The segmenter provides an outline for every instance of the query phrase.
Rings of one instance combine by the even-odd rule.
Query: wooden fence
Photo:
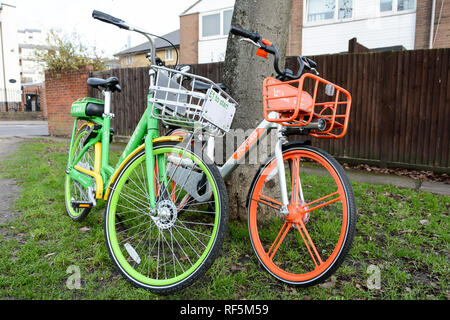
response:
[[[367,163],[383,166],[431,170],[450,173],[450,72],[450,49],[425,50],[327,55],[310,57],[317,62],[321,76],[350,91],[353,99],[348,134],[340,140],[314,139],[313,144],[328,151],[342,161],[357,163]],[[148,86],[148,68],[131,68],[98,72],[94,72],[92,76],[100,77],[117,76],[121,81],[123,93],[114,95],[113,107],[116,117],[113,124],[120,135],[130,135],[146,107],[146,93]],[[191,72],[207,77],[216,82],[221,81],[222,63],[193,65]],[[285,65],[291,69],[297,70],[296,58],[289,57]],[[98,91],[93,90],[92,94],[98,96]]]

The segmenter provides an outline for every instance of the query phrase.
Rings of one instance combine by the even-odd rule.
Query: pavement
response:
[[[41,137],[45,137],[49,135],[48,130],[48,125],[46,121],[0,121],[0,162],[10,154],[15,152],[20,144],[27,138]],[[18,197],[21,191],[21,189],[13,179],[4,179],[0,178],[0,224],[6,223],[16,217],[17,213],[11,211],[10,209],[14,202]]]
[[[20,137],[29,137],[48,136],[49,134],[48,129],[48,125],[47,121],[0,121],[0,137],[9,137],[13,136]]]
[[[360,182],[369,184],[384,185],[393,185],[400,188],[406,188],[413,189],[419,191],[428,191],[435,194],[450,196],[450,185],[442,182],[438,182],[424,181],[403,176],[389,175],[386,174],[370,173],[357,170],[347,169],[346,168],[346,172],[350,180],[351,181]],[[308,173],[321,174],[325,174],[325,171],[323,170],[312,168],[307,168]]]

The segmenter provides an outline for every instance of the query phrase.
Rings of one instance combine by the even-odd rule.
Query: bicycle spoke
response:
[[[311,256],[316,267],[316,268],[320,266],[323,262],[311,238],[304,224],[300,219],[298,224],[297,222],[296,226],[307,248],[307,249]],[[317,257],[318,261],[317,263],[316,259]],[[306,234],[306,240],[305,238],[304,234],[305,236]],[[311,250],[312,248],[313,252]]]
[[[298,156],[291,160],[292,164],[291,165],[291,185],[292,183],[291,190],[291,203],[293,204],[297,204],[299,199],[299,195],[301,188],[300,183],[299,168],[300,160],[300,156],[299,158]]]
[[[333,203],[341,200],[341,197],[338,191],[337,191],[333,193],[332,193],[318,199],[306,204],[301,207],[302,209],[307,208],[304,212],[305,213],[307,213],[316,210]],[[311,208],[312,205],[324,200],[328,198],[336,196],[337,194],[338,196],[338,197],[334,199],[330,200],[315,207],[313,207]]]
[[[266,205],[281,211],[282,203],[267,196],[261,194],[260,193],[259,198],[252,198],[252,200]]]
[[[268,251],[267,254],[268,255],[270,260],[273,260],[273,258],[279,247],[283,241],[286,236],[292,225],[293,224],[289,222],[285,222],[282,227],[280,231],[272,245]]]

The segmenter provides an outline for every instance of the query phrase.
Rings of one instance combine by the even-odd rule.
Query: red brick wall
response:
[[[287,56],[296,56],[301,55],[302,47],[302,38],[303,16],[303,0],[293,0],[291,15],[291,22],[289,30],[289,40],[287,50]]]
[[[46,84],[45,88],[49,134],[52,136],[70,136],[72,133],[74,119],[70,115],[70,108],[72,103],[78,99],[89,95],[87,81],[91,67],[86,67],[85,69],[73,71],[58,75],[53,74],[46,72],[45,77]]]
[[[180,64],[198,64],[198,52],[199,30],[199,14],[197,13],[195,14],[186,15],[180,17]]]
[[[433,37],[437,37],[436,38],[433,48],[446,48],[450,47],[450,1],[445,1],[442,7],[442,0],[436,0],[434,24],[434,33]],[[417,1],[416,26],[415,41],[415,49],[428,49],[429,47],[432,4],[432,0],[423,0],[421,1]],[[441,19],[438,28],[439,16],[442,9]]]

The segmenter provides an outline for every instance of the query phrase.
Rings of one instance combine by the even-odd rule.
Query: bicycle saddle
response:
[[[199,80],[195,80],[195,83],[193,80],[190,84],[191,88],[192,88],[195,90],[207,90],[212,87],[211,86],[210,84],[203,82]],[[222,83],[217,83],[216,85],[221,89],[225,91],[226,91],[226,85]]]
[[[119,92],[121,91],[121,87],[119,85],[119,79],[116,77],[111,77],[107,79],[93,78],[89,78],[87,81],[88,85],[92,87],[93,88],[99,89],[99,87],[102,87],[109,91],[113,92],[117,91]]]

